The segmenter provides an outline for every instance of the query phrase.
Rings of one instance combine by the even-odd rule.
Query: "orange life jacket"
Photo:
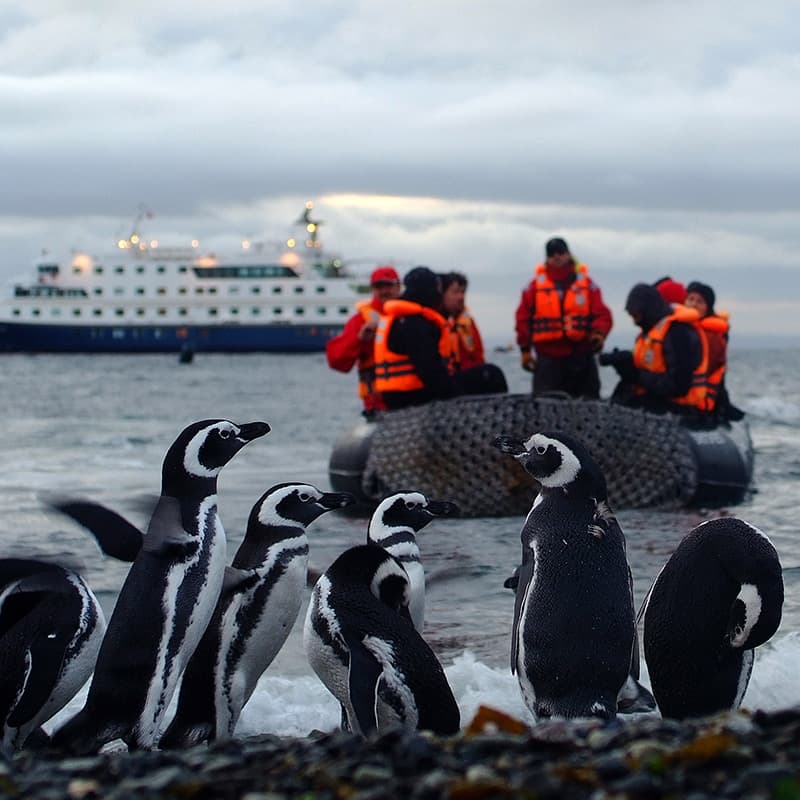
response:
[[[375,379],[375,369],[374,348],[362,348],[359,354],[357,365],[359,382],[358,387],[359,397],[363,399],[371,395],[377,394],[374,387]],[[375,309],[370,301],[361,301],[355,305],[365,323],[380,317],[380,313]]]
[[[477,358],[483,354],[478,352],[481,344],[475,334],[475,324],[469,313],[465,310],[456,318],[450,317],[447,321],[450,340],[450,360],[448,366],[451,375],[464,368],[463,361],[470,361],[477,363]],[[462,354],[469,354],[474,357],[470,359],[462,358]]]
[[[447,323],[443,316],[433,309],[410,301],[399,299],[386,302],[376,331],[374,352],[375,362],[375,388],[377,392],[398,391],[410,391],[424,388],[424,384],[414,370],[414,366],[408,355],[392,352],[387,345],[391,328],[396,318],[410,315],[419,314],[436,324],[440,330],[439,352],[447,366],[451,358],[451,340]]]
[[[698,333],[700,339],[702,352],[700,363],[694,370],[690,387],[686,394],[669,400],[675,404],[694,407],[703,412],[713,411],[717,401],[720,381],[708,374],[708,341],[696,310],[677,305],[670,315],[663,318],[646,333],[638,335],[633,352],[633,361],[636,368],[655,373],[666,373],[666,363],[664,359],[663,346],[664,339],[673,322],[682,322],[691,324]],[[641,387],[634,387],[637,393],[644,394],[645,390]]]
[[[698,321],[708,340],[709,358],[708,370],[709,374],[709,381],[718,386],[723,382],[727,366],[727,335],[729,331],[728,312],[720,311],[707,316]]]
[[[591,329],[590,296],[591,283],[586,265],[582,263],[575,266],[576,278],[566,289],[562,299],[554,282],[548,277],[545,264],[538,264],[535,271],[535,305],[532,322],[532,340],[534,344],[566,338],[575,342],[587,341]]]

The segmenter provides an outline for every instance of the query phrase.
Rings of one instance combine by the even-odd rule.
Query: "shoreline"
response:
[[[474,732],[475,725],[450,738],[397,731],[366,741],[340,731],[293,739],[264,735],[178,751],[106,752],[90,757],[66,757],[52,751],[22,751],[0,765],[0,797],[23,797],[27,800],[114,798],[242,798],[264,800],[292,797],[362,800],[383,797],[478,799],[495,797],[524,798],[685,797],[694,799],[727,797],[800,799],[800,707],[777,712],[730,712],[702,719],[677,722],[650,716],[609,720],[556,720],[540,722],[522,733]]]

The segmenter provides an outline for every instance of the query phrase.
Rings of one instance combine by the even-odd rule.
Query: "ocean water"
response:
[[[128,566],[103,557],[90,536],[68,520],[48,512],[43,502],[50,493],[76,495],[106,503],[143,527],[150,500],[160,492],[160,465],[166,449],[186,423],[221,416],[239,422],[266,420],[273,432],[248,446],[223,470],[219,482],[220,509],[232,552],[240,541],[250,507],[266,488],[281,481],[303,480],[328,489],[327,462],[334,439],[358,420],[359,404],[355,395],[355,376],[330,372],[322,355],[197,355],[192,364],[180,364],[173,355],[87,356],[2,356],[0,394],[5,420],[0,475],[0,556],[50,556],[80,567],[109,615]],[[768,644],[759,649],[744,707],[770,710],[800,704],[800,535],[797,506],[800,471],[800,352],[793,350],[731,350],[729,386],[733,400],[748,412],[756,454],[755,490],[741,505],[721,510],[623,511],[617,514],[626,535],[638,606],[655,576],[681,538],[702,520],[723,513],[733,514],[759,527],[776,546],[783,565],[786,597],[780,629]],[[521,517],[496,519],[435,520],[417,537],[428,577],[425,636],[445,667],[466,724],[482,702],[529,720],[508,661],[514,596],[501,585],[519,560]],[[284,649],[264,676],[240,720],[237,734],[305,735],[312,729],[330,730],[339,724],[338,706],[307,665],[301,644],[304,607]],[[366,520],[330,512],[309,527],[310,565],[323,570],[343,549],[366,540]],[[512,391],[528,391],[530,378],[518,369],[516,353],[491,354],[506,373]],[[82,706],[85,689],[50,725],[55,726]],[[609,394],[614,377],[603,369],[604,394]]]

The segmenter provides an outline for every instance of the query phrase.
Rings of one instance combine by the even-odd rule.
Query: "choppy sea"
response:
[[[48,556],[79,564],[109,616],[127,567],[103,556],[89,535],[74,524],[47,511],[41,499],[49,493],[77,495],[107,504],[144,528],[143,499],[159,494],[161,459],[183,426],[198,419],[222,417],[238,422],[267,420],[273,432],[245,448],[222,472],[219,482],[220,509],[232,552],[240,541],[251,505],[271,484],[300,479],[328,489],[327,464],[333,441],[359,418],[354,376],[330,372],[322,355],[199,355],[189,364],[180,364],[176,355],[75,356],[7,355],[0,358],[2,408],[5,421],[0,460],[0,556]],[[521,518],[435,520],[418,537],[428,578],[425,636],[445,667],[466,724],[482,702],[525,719],[529,718],[508,663],[514,596],[501,585],[519,559]],[[733,350],[730,354],[729,387],[733,401],[748,413],[756,453],[754,490],[744,503],[724,510],[759,527],[776,546],[783,566],[786,597],[780,629],[770,642],[759,649],[743,707],[771,710],[800,704],[800,547],[800,350]],[[302,646],[303,609],[286,645],[262,679],[239,722],[237,734],[305,735],[313,729],[330,730],[339,724],[338,706],[307,665]],[[679,511],[625,510],[617,514],[626,535],[638,606],[658,571],[684,534],[720,510],[688,509]],[[365,541],[367,521],[330,512],[309,527],[310,565],[323,570],[343,549]],[[530,378],[519,370],[516,353],[493,353],[491,358],[505,370],[512,391],[528,391]],[[49,726],[55,726],[82,706],[85,689]],[[612,377],[603,369],[604,394],[610,393]]]

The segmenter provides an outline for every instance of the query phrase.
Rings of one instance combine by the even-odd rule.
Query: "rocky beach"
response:
[[[0,764],[0,796],[29,800],[161,798],[205,798],[359,800],[387,797],[460,799],[497,798],[729,798],[800,799],[800,708],[780,712],[734,713],[679,723],[652,716],[611,720],[543,721],[529,729],[501,716],[481,715],[459,736],[446,739],[397,731],[365,742],[348,733],[316,733],[304,738],[261,736],[179,751],[135,752],[115,751],[89,757],[67,757],[48,751],[24,751]]]

